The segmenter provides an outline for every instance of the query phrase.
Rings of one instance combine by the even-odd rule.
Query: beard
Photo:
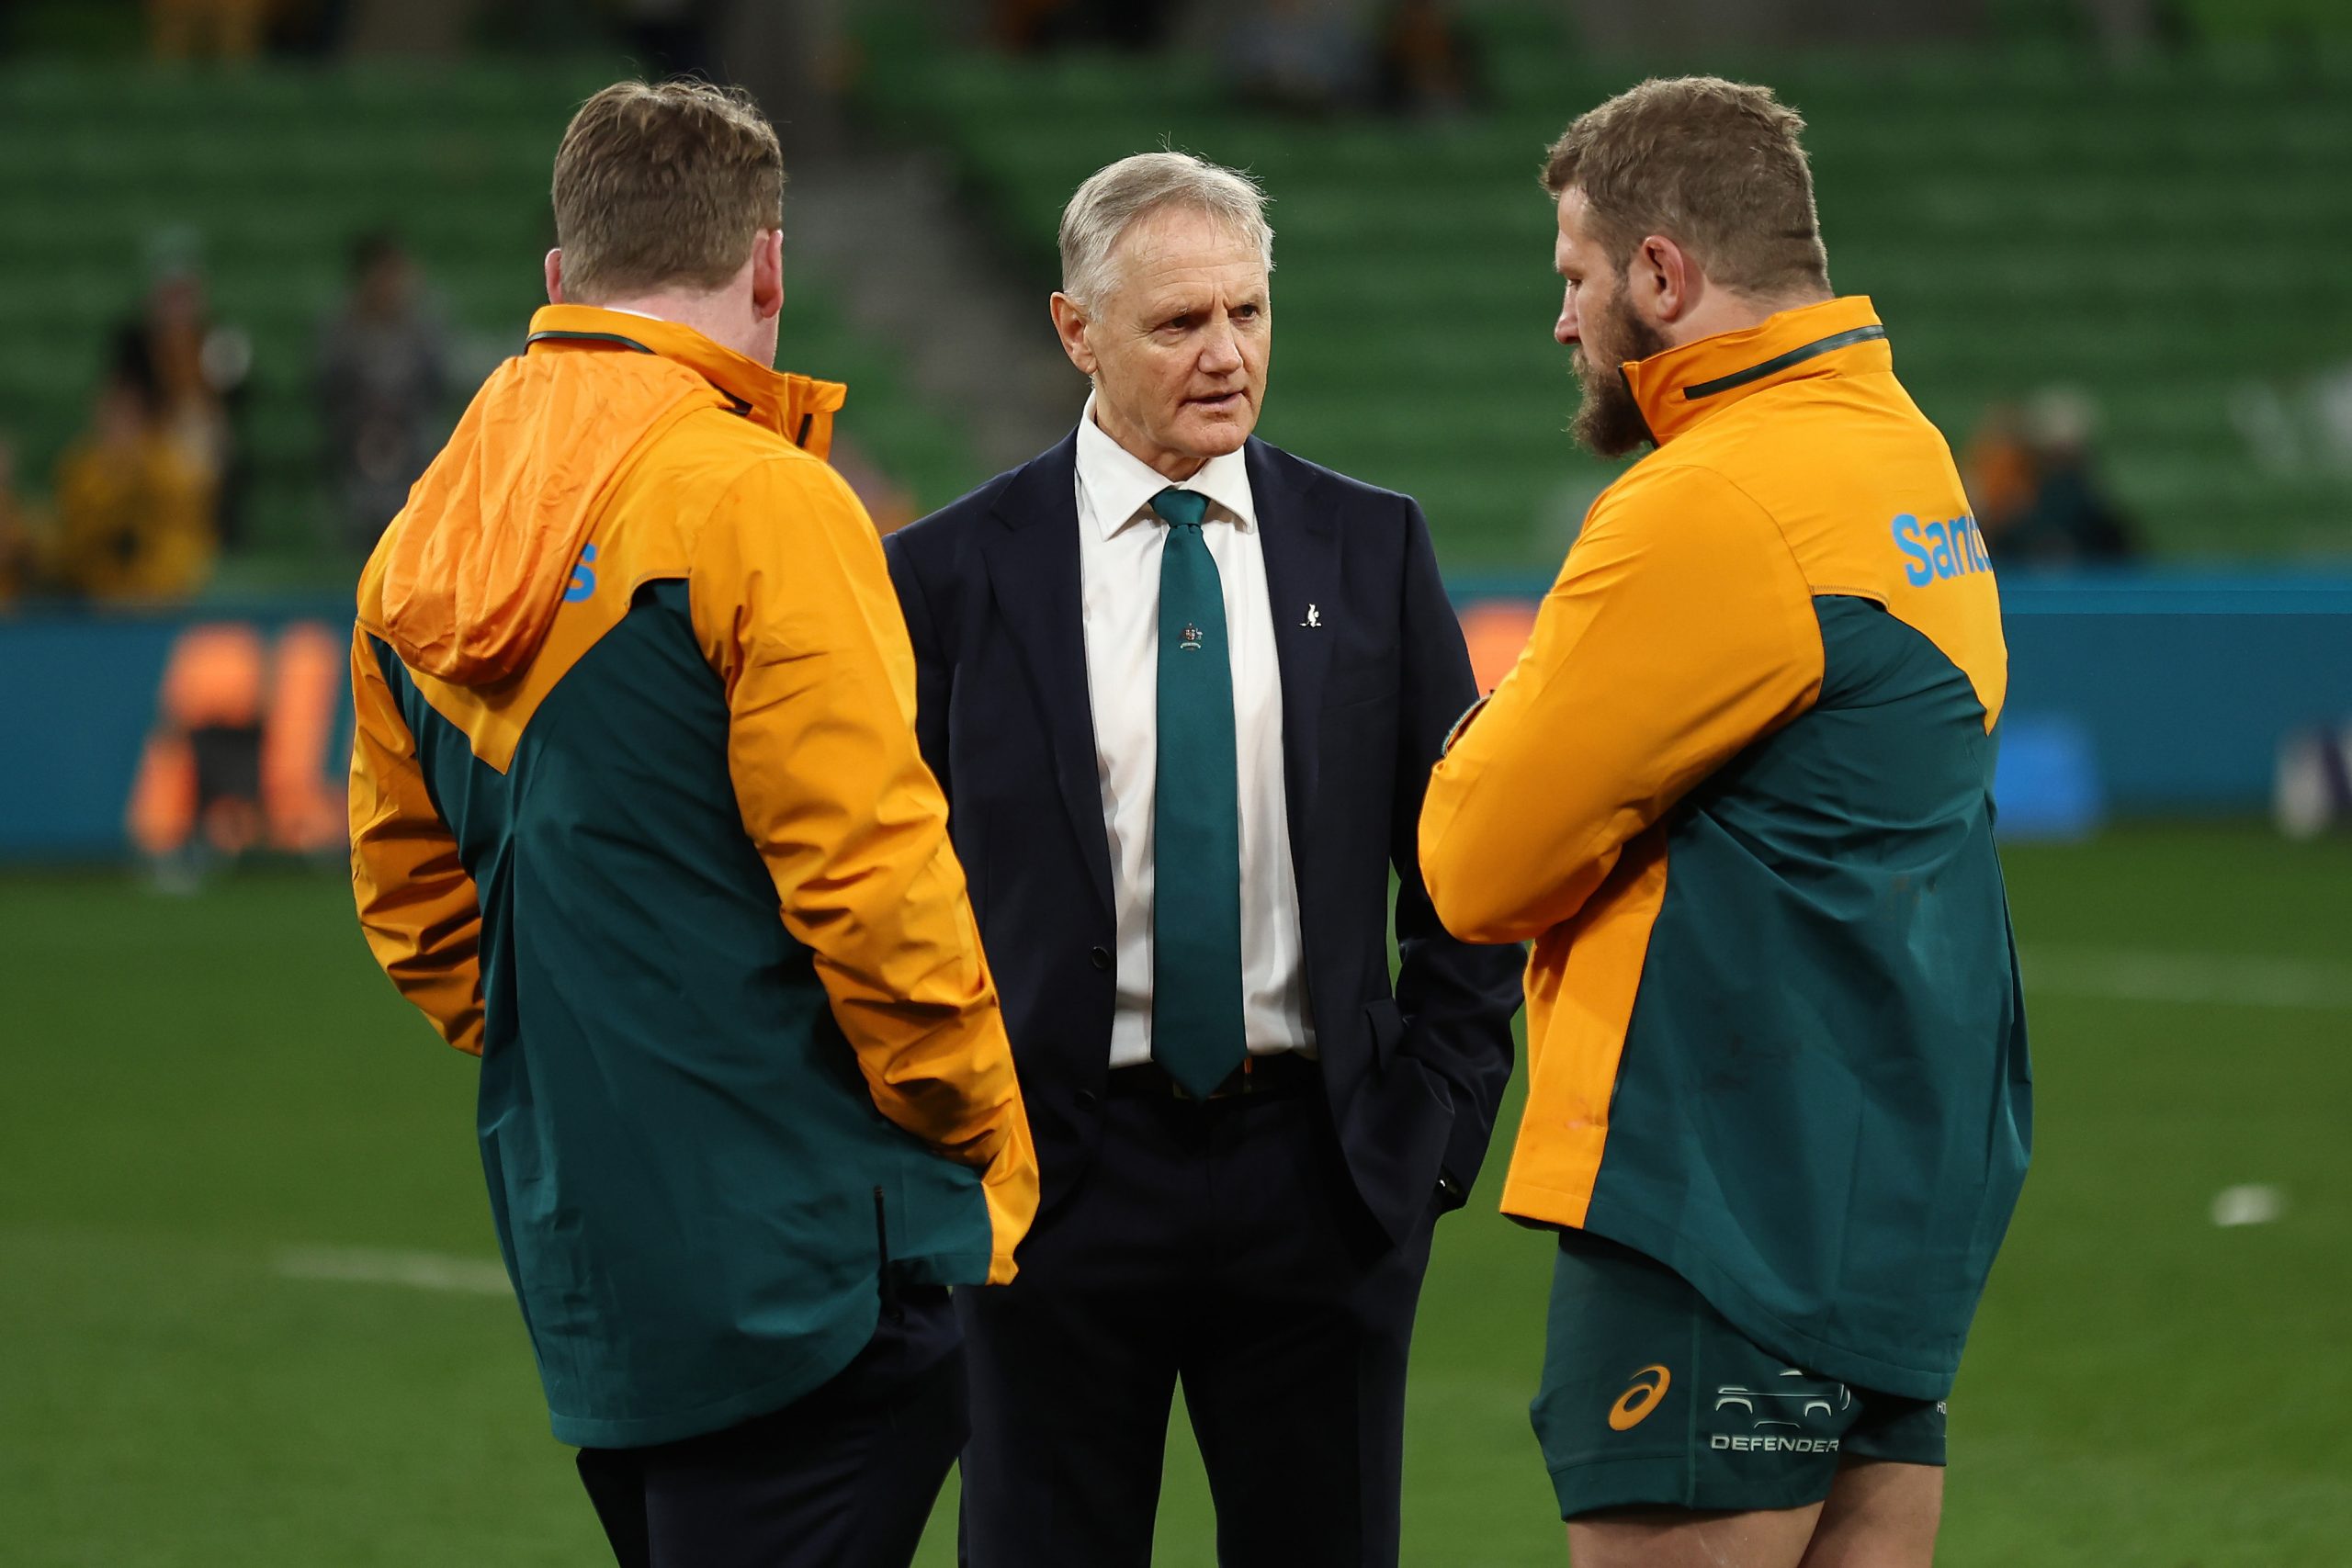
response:
[[[1665,351],[1668,344],[1657,330],[1633,314],[1623,304],[1622,291],[1601,313],[1603,355],[1595,356],[1591,337],[1582,340],[1572,362],[1581,392],[1581,402],[1570,428],[1574,438],[1600,457],[1613,458],[1626,455],[1654,439],[1620,366],[1623,363],[1646,358]]]

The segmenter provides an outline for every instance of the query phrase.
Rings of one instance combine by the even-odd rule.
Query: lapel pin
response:
[[[1306,609],[1306,617],[1300,625],[1305,627],[1319,629],[1322,625],[1317,604],[1310,603]]]

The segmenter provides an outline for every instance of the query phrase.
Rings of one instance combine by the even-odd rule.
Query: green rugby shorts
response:
[[[1654,1259],[1602,1238],[1570,1229],[1561,1233],[1551,1298],[1543,1378],[1530,1412],[1565,1519],[1611,1507],[1647,1506],[1739,1511],[1795,1507],[1825,1500],[1841,1461],[1848,1457],[1941,1466],[1945,1460],[1945,1404],[1855,1388],[1787,1363],[1744,1337],[1679,1276]]]

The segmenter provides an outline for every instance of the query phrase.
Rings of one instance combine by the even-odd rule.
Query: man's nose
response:
[[[1575,305],[1572,298],[1564,300],[1561,313],[1555,323],[1555,341],[1564,346],[1573,346],[1581,340]]]
[[[1244,361],[1239,352],[1236,336],[1229,323],[1220,322],[1210,330],[1199,361],[1200,368],[1205,372],[1219,375],[1229,374],[1243,367]]]

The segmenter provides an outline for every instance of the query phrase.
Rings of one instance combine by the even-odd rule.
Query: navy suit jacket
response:
[[[1307,993],[1333,1122],[1359,1194],[1391,1239],[1404,1238],[1432,1204],[1459,1205],[1477,1174],[1514,1054],[1510,1022],[1521,1000],[1521,950],[1462,944],[1441,928],[1418,870],[1417,826],[1427,779],[1450,727],[1476,695],[1463,636],[1441,581],[1425,520],[1415,502],[1303,461],[1253,438],[1246,450],[1273,615],[1283,708],[1283,760]],[[1082,634],[1074,436],[884,542],[918,662],[921,747],[950,801],[951,829],[1002,1002],[1040,1160],[1046,1209],[1080,1179],[1100,1137],[1114,996],[1115,919]],[[1401,966],[1392,992],[1387,939],[1390,870]]]

